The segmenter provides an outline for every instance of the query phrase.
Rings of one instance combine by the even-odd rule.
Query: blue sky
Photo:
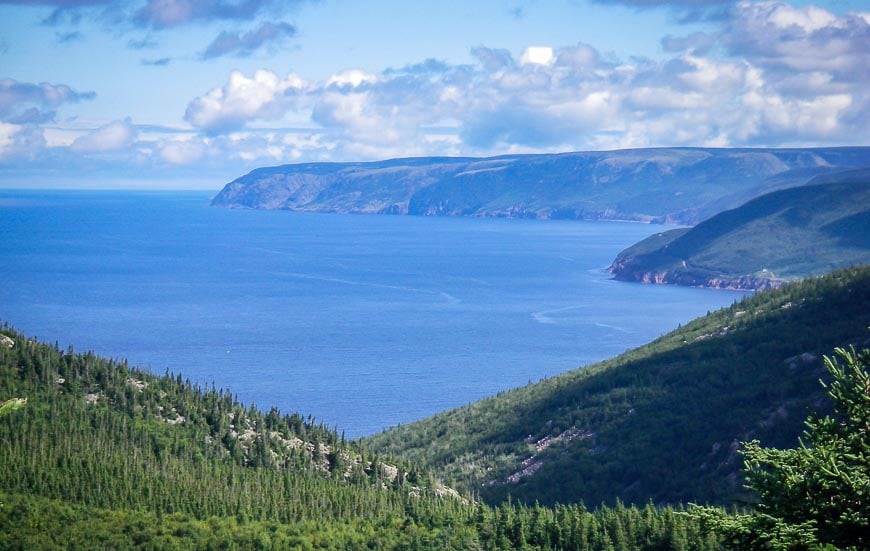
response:
[[[870,3],[866,0],[789,1],[667,0],[487,0],[464,1],[236,0],[0,0],[0,187],[215,188],[256,167],[296,162],[365,160],[422,155],[485,155],[663,146],[774,147],[869,144],[870,129]]]

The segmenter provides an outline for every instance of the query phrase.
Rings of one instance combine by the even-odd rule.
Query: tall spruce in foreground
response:
[[[692,513],[708,521],[715,530],[723,534],[734,549],[806,550],[831,547],[856,551],[870,549],[870,372],[870,348],[858,352],[837,348],[836,353],[840,361],[826,357],[825,365],[833,380],[828,384],[823,383],[835,404],[835,416],[811,417],[806,421],[807,429],[797,448],[782,450],[762,447],[758,441],[745,442],[744,450],[747,486],[758,493],[760,501],[752,514],[727,516],[720,510],[698,508]]]

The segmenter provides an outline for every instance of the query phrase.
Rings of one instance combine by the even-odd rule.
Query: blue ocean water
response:
[[[210,208],[208,192],[0,191],[0,319],[30,336],[129,361],[159,374],[169,370],[197,382],[230,389],[247,404],[310,415],[355,437],[366,435],[611,356],[648,341],[700,315],[735,301],[742,293],[615,282],[603,271],[619,250],[663,228],[633,223],[307,214]]]

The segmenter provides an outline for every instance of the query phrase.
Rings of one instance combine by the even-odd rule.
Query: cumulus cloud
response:
[[[366,84],[371,84],[376,83],[378,79],[374,74],[358,69],[350,69],[329,76],[325,81],[324,88],[328,88],[335,87],[349,90],[358,88]]]
[[[731,54],[746,57],[754,64],[769,71],[822,71],[830,73],[840,80],[861,81],[866,82],[866,75],[870,74],[870,57],[867,53],[867,46],[870,42],[870,22],[865,15],[854,13],[835,15],[823,9],[810,5],[800,8],[776,1],[768,1],[753,3],[744,1],[737,4],[731,13],[731,17],[722,33],[722,42]]]
[[[555,60],[555,64],[562,67],[567,67],[575,69],[592,68],[602,65],[602,61],[599,54],[596,49],[586,44],[580,43],[574,46],[560,48],[556,53]]]
[[[113,121],[75,139],[70,146],[71,150],[77,153],[100,153],[124,150],[134,143],[137,133],[129,118],[122,121]]]
[[[251,79],[236,71],[231,72],[227,85],[214,89],[191,102],[186,109],[185,118],[191,125],[213,134],[227,132],[241,128],[253,120],[272,120],[281,118],[293,104],[295,97],[303,93],[308,85],[298,76],[291,74],[283,79],[271,71],[257,70]]]
[[[314,82],[293,74],[282,76],[270,70],[229,73],[226,82],[189,101],[184,118],[191,127],[180,133],[137,131],[129,121],[115,121],[57,147],[102,158],[134,153],[164,167],[224,162],[255,163],[376,158],[412,155],[467,155],[675,145],[760,146],[865,143],[870,139],[870,96],[864,75],[870,74],[868,15],[835,14],[813,6],[797,7],[775,1],[733,3],[722,11],[726,18],[686,37],[668,36],[662,40],[663,59],[618,59],[587,44],[561,45],[534,44],[515,52],[481,45],[473,48],[468,64],[453,64],[432,57],[398,68],[351,67]],[[60,105],[89,97],[61,85],[30,85],[0,80],[0,118],[4,123],[0,140],[7,159],[25,139],[40,140],[39,125],[52,120]],[[246,55],[294,34],[264,26],[249,33],[225,33],[226,43],[214,47],[213,55]],[[709,5],[687,1],[671,4],[692,7]],[[186,2],[189,9],[218,3]],[[177,21],[197,21],[190,13]]]
[[[665,36],[661,41],[662,47],[665,52],[678,52],[691,51],[697,54],[705,54],[717,43],[717,39],[713,34],[702,32],[696,32],[686,37],[674,37],[670,35]]]
[[[227,55],[247,56],[264,47],[274,47],[296,34],[296,28],[291,24],[282,22],[276,23],[266,22],[256,29],[243,34],[236,32],[224,31],[218,35],[203,53],[202,58],[207,59]]]
[[[296,146],[292,154],[312,158],[328,150],[331,158],[356,155],[369,158],[412,154],[494,154],[511,151],[539,151],[675,145],[741,146],[804,145],[854,143],[869,140],[870,99],[859,75],[868,74],[867,55],[859,52],[868,21],[854,14],[836,15],[814,7],[794,8],[775,2],[734,4],[720,30],[664,39],[662,48],[671,56],[661,61],[646,59],[617,60],[584,43],[563,47],[533,45],[515,54],[506,50],[479,46],[471,49],[472,64],[454,65],[434,59],[377,73],[356,69],[342,71],[317,82],[304,82],[296,76],[283,79],[270,72],[257,72],[252,78],[233,72],[228,83],[191,102],[186,120],[214,136],[251,132],[261,121],[279,121],[292,111],[295,120],[307,116],[319,141]],[[236,143],[250,145],[249,155],[291,154],[285,146],[261,133]],[[800,58],[801,50],[815,44],[828,58],[811,53]],[[776,36],[777,47],[766,47],[769,36]]]
[[[433,75],[442,74],[450,70],[450,66],[444,61],[433,58],[428,58],[421,62],[409,65],[399,68],[387,68],[383,73],[388,76],[403,74],[416,75]]]
[[[509,50],[503,49],[488,48],[483,46],[477,46],[470,51],[472,55],[487,71],[492,72],[508,69],[515,64],[514,60]]]
[[[524,50],[520,58],[520,65],[542,65],[546,66],[554,64],[555,59],[552,48],[543,46],[530,46]]]
[[[11,150],[15,143],[15,135],[21,130],[21,126],[0,121],[0,159],[2,159],[8,155],[8,151]]]
[[[0,80],[0,120],[24,122],[43,122],[53,119],[54,110],[65,103],[74,103],[95,98],[95,92],[79,92],[64,84],[58,84],[42,83],[38,84],[22,82],[7,78]]]
[[[193,163],[198,161],[205,157],[208,151],[208,146],[203,140],[191,139],[183,139],[181,140],[168,140],[161,144],[159,148],[159,155],[162,160],[174,165],[184,165]]]
[[[45,139],[41,128],[35,125],[19,125],[0,121],[0,161],[5,161],[10,159],[23,160],[32,160],[38,157],[45,147]]]

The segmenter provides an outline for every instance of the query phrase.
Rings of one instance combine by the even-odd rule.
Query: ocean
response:
[[[633,223],[318,214],[212,208],[206,192],[38,191],[0,190],[0,320],[32,337],[121,359],[161,375],[167,370],[201,384],[231,390],[243,403],[309,415],[355,439],[600,360],[647,342],[706,312],[731,304],[745,293],[615,282],[604,270],[620,250],[666,227]]]

